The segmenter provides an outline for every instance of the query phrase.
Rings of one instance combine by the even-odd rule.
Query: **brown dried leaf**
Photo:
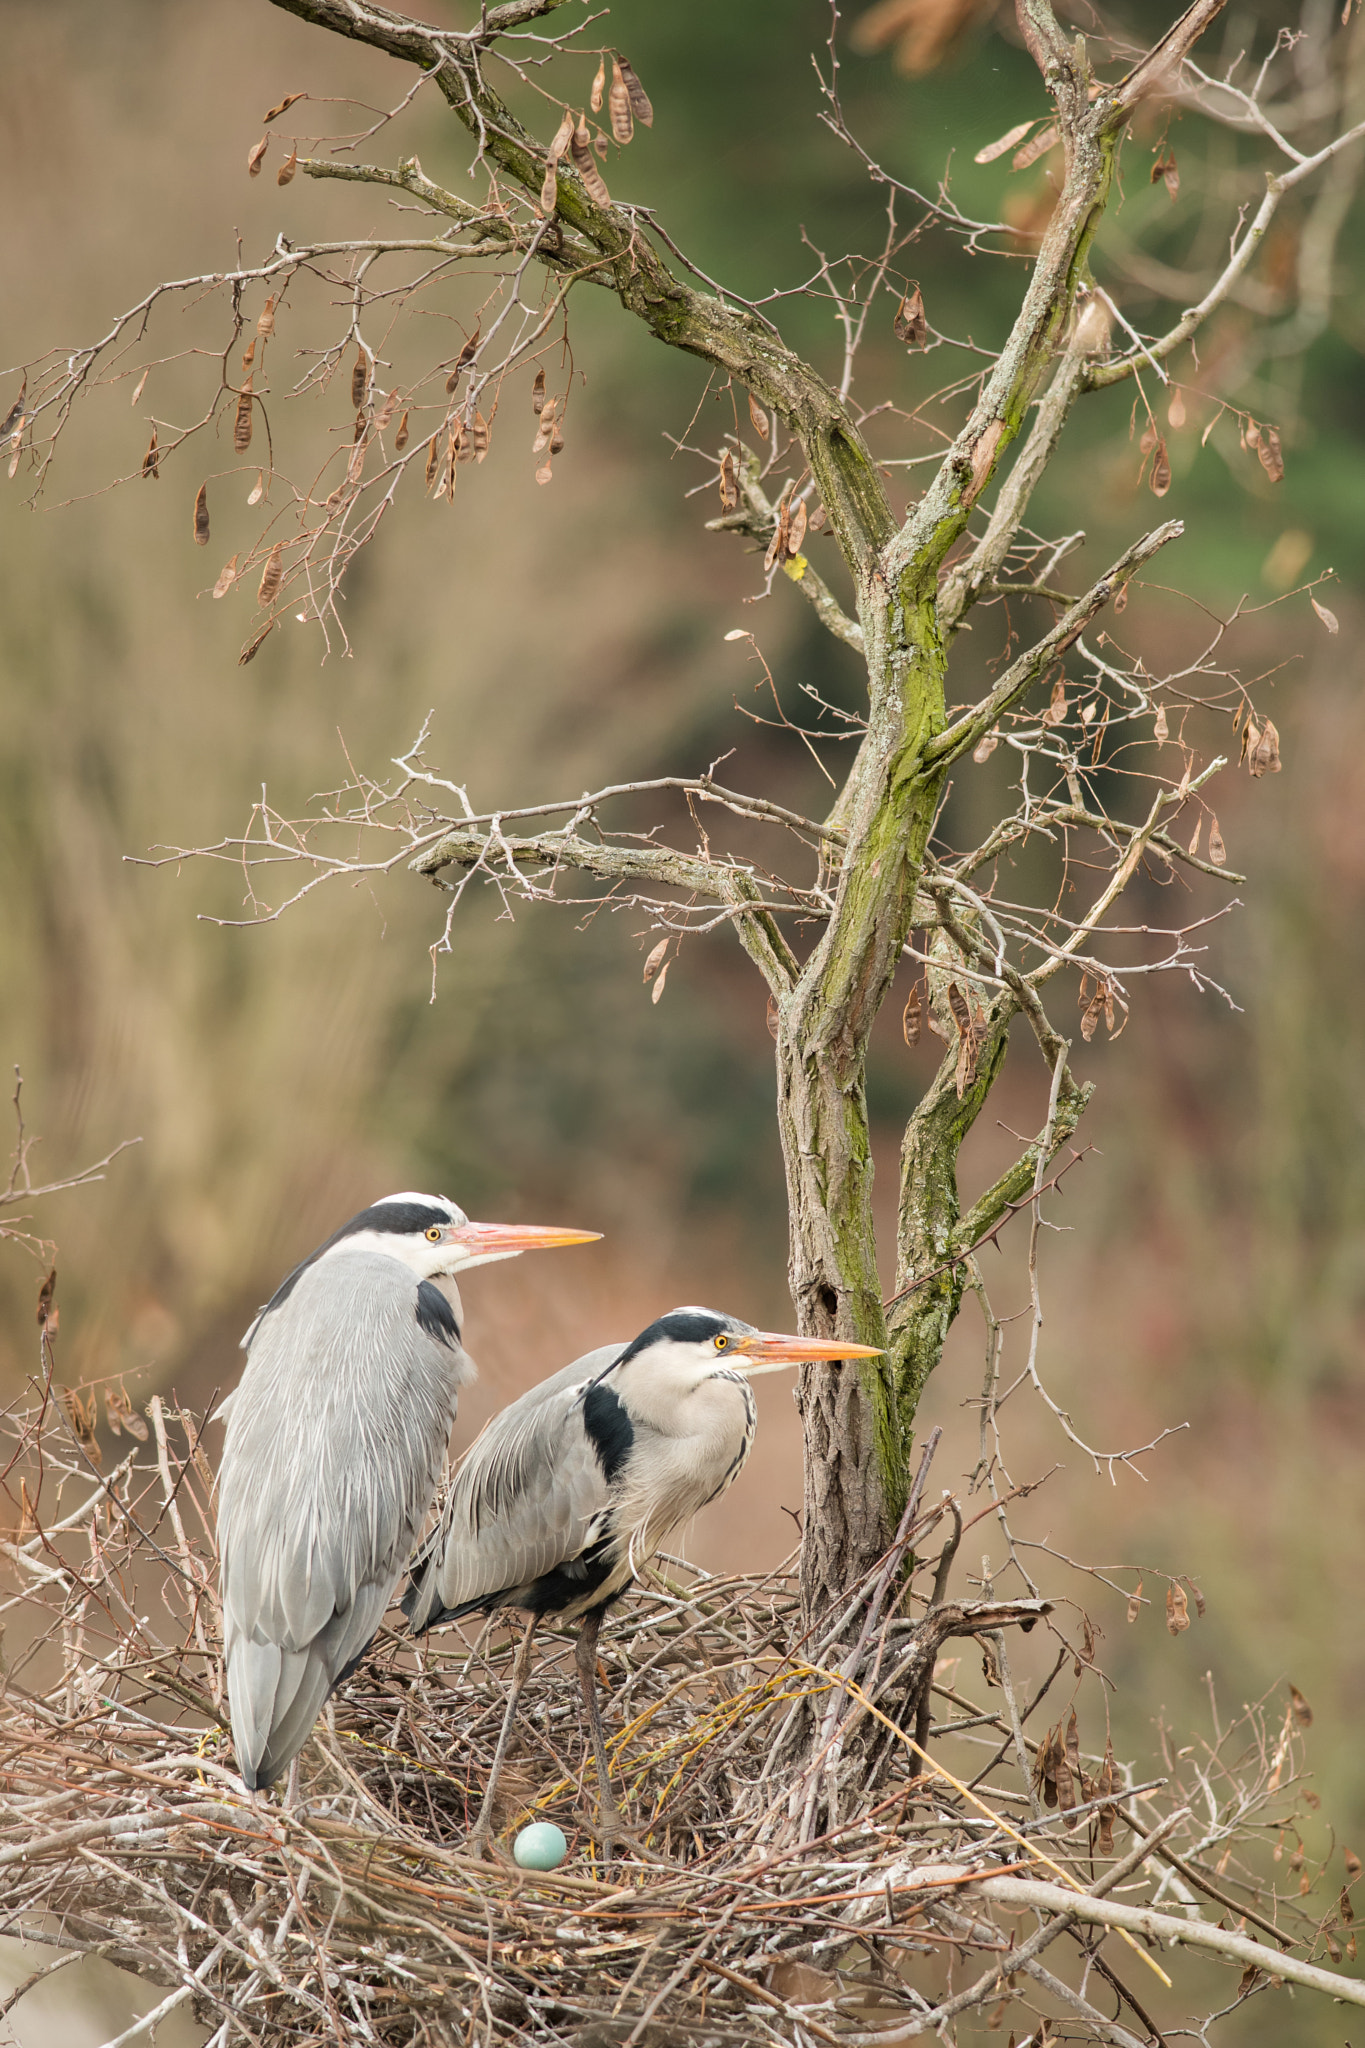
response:
[[[250,642],[246,644],[239,655],[237,665],[246,666],[253,660],[266,639],[274,629],[276,622],[272,617]]]
[[[1183,1588],[1173,1582],[1168,1584],[1166,1600],[1167,1629],[1174,1637],[1190,1627],[1187,1599]]]
[[[93,1464],[102,1464],[102,1454],[96,1434],[97,1414],[96,1396],[93,1391],[84,1399],[77,1390],[63,1387],[59,1391],[60,1400],[76,1437]],[[48,1315],[47,1326],[51,1332],[55,1321],[55,1315]]]
[[[648,128],[652,126],[654,117],[652,105],[644,88],[630,63],[618,54],[614,61],[625,83],[630,99],[630,103],[635,119]]]
[[[386,431],[396,409],[399,393],[396,387],[386,395],[374,421],[376,433]]]
[[[400,453],[407,444],[409,437],[409,410],[405,409],[401,416],[395,439],[395,450]]]
[[[429,444],[425,470],[425,487],[430,487],[437,468],[438,456],[438,435],[433,435]]]
[[[719,467],[719,486],[722,509],[723,513],[727,514],[737,509],[740,501],[740,496],[733,456],[728,448],[723,451]]]
[[[916,981],[912,986],[903,1009],[902,1027],[904,1042],[912,1048],[918,1044],[921,1035],[923,1004],[920,981]]]
[[[756,432],[763,441],[769,439],[770,427],[768,415],[751,392],[748,399],[748,407],[751,421]]]
[[[1289,1689],[1292,1714],[1299,1725],[1306,1728],[1312,1725],[1314,1717],[1312,1709],[1306,1698],[1298,1687],[1290,1682]]]
[[[1082,1038],[1087,1044],[1092,1041],[1101,1015],[1105,1007],[1105,996],[1102,988],[1097,988],[1082,1014],[1081,1027]]]
[[[1239,2001],[1247,1995],[1256,1983],[1261,1974],[1258,1966],[1253,1963],[1246,1966],[1238,1985],[1237,1997]]]
[[[193,517],[193,535],[196,545],[204,546],[208,544],[210,530],[206,482],[200,486],[196,496]]]
[[[150,365],[144,369],[135,386],[130,403],[134,408],[139,403],[150,372]],[[0,439],[6,438],[12,427],[12,418],[8,418],[0,430]],[[23,407],[23,390],[15,410],[15,415],[22,415]]]
[[[283,187],[289,184],[296,174],[298,159],[297,147],[291,149],[291,154],[280,167],[277,173],[277,185]]]
[[[570,142],[570,152],[575,167],[589,196],[602,208],[611,205],[610,196],[592,151],[590,135],[585,121],[580,121],[573,131]]]
[[[1126,610],[1129,599],[1129,593],[1126,581],[1114,597],[1113,608],[1115,614],[1119,615]]]
[[[1247,765],[1252,776],[1258,778],[1268,772],[1277,773],[1281,771],[1281,764],[1278,733],[1273,721],[1267,720],[1255,741],[1248,744]]]
[[[1195,828],[1190,841],[1188,851],[1192,858],[1197,856],[1199,848],[1203,825],[1202,812],[1196,822]]]
[[[265,339],[274,334],[275,312],[278,295],[272,295],[267,300],[258,319],[257,326],[257,334]]]
[[[53,1300],[57,1278],[57,1270],[54,1266],[41,1284],[37,1299],[35,1320],[40,1328],[48,1326],[54,1314]]]
[[[1173,152],[1163,149],[1151,167],[1150,182],[1154,184],[1159,180],[1164,181],[1169,196],[1173,203],[1179,195],[1179,174],[1176,159]]]
[[[979,764],[984,763],[993,753],[999,745],[999,735],[997,730],[991,730],[985,734],[974,749],[972,759]]]
[[[1338,1914],[1343,1924],[1349,1926],[1354,1923],[1355,1915],[1355,1910],[1347,1888],[1342,1886],[1339,1894],[1338,1905]]]
[[[1221,835],[1216,815],[1210,812],[1210,828],[1208,848],[1210,860],[1217,865],[1225,865],[1227,857],[1225,845]]]
[[[247,165],[249,175],[253,177],[259,175],[262,163],[267,150],[270,138],[268,134],[263,136],[257,144],[248,152]]]
[[[1154,735],[1156,742],[1160,745],[1164,745],[1169,737],[1169,728],[1167,715],[1164,703],[1157,708],[1154,723]]]
[[[1041,717],[1041,723],[1046,727],[1060,726],[1067,716],[1067,697],[1064,677],[1059,676],[1054,682],[1049,703]]]
[[[124,1387],[121,1383],[118,1388],[105,1387],[104,1394],[106,1416],[111,1430],[116,1434],[123,1432],[140,1442],[147,1441],[149,1433],[148,1426],[143,1417],[134,1410]]]
[[[926,344],[928,332],[921,289],[916,285],[912,293],[902,299],[893,320],[893,329],[897,338],[911,348],[922,348]]]
[[[977,152],[973,160],[978,164],[987,164],[997,159],[1021,141],[1034,125],[1037,117],[1033,117],[1009,129],[1006,134]]]
[[[790,529],[791,509],[789,501],[784,499],[779,508],[777,520],[764,560],[764,572],[769,575],[777,563],[783,559],[787,552],[787,543]]]
[[[659,971],[672,942],[672,935],[668,935],[654,946],[644,963],[642,980],[646,984],[650,983]]]
[[[634,123],[630,95],[618,60],[613,61],[613,75],[608,104],[611,129],[616,141],[624,146],[633,139]]]
[[[283,573],[282,556],[284,543],[280,542],[274,545],[267,559],[258,588],[258,605],[266,607],[272,603],[279,590]]]
[[[535,479],[538,485],[548,484],[552,479],[552,468],[551,463],[548,459],[536,470]]]
[[[363,346],[358,348],[351,375],[350,398],[352,407],[357,409],[365,404],[369,386],[371,373],[370,360]]]
[[[1162,498],[1170,489],[1172,478],[1166,442],[1163,437],[1157,443],[1150,478],[1150,487],[1153,493]]]
[[[154,426],[141,466],[141,474],[144,479],[149,477],[159,480],[159,447],[157,430]]]
[[[1310,598],[1313,609],[1330,634],[1336,636],[1339,632],[1339,622],[1336,616],[1331,610],[1324,606],[1315,598]]]
[[[659,971],[652,990],[651,997],[652,1004],[658,1004],[663,994],[670,965],[666,963]]]
[[[306,96],[304,92],[294,92],[287,95],[263,117],[263,125],[268,126]]]
[[[212,595],[215,600],[221,599],[238,579],[238,554],[234,553],[221,571],[213,589]]]
[[[253,506],[260,502],[265,490],[265,480],[263,471],[258,471],[258,477],[255,485],[248,496],[247,502],[248,506]]]
[[[1128,1599],[1126,1617],[1127,1621],[1130,1625],[1137,1620],[1142,1606],[1143,1582],[1141,1577],[1134,1592]]]
[[[808,516],[804,500],[798,500],[792,510],[786,546],[788,555],[793,556],[798,555],[807,532]]]
[[[1077,1716],[1074,1707],[1070,1712],[1065,1739],[1065,1752],[1070,1771],[1071,1780],[1074,1786],[1080,1787],[1083,1780],[1083,1773],[1080,1759]]]
[[[1361,1875],[1362,1865],[1361,1858],[1348,1848],[1343,1850],[1345,1865],[1348,1875],[1352,1882]]]
[[[1263,468],[1272,482],[1283,480],[1284,465],[1279,436],[1275,429],[1267,426],[1260,430],[1257,447],[1258,456]]]
[[[233,440],[235,452],[244,453],[249,449],[253,425],[252,380],[249,376],[239,393],[234,425]]]
[[[601,111],[605,86],[605,56],[602,56],[593,79],[589,103],[591,111],[595,114]]]
[[[1049,123],[1016,152],[1012,160],[1012,168],[1016,171],[1027,169],[1056,145],[1060,139],[1059,131],[1055,123]]]

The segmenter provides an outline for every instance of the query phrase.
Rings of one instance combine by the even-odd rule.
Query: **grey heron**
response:
[[[545,1615],[580,1623],[575,1659],[592,1735],[605,1844],[624,1831],[611,1791],[595,1678],[598,1634],[605,1610],[672,1534],[727,1489],[743,1468],[753,1442],[757,1414],[748,1378],[811,1361],[881,1356],[865,1344],[766,1333],[721,1312],[689,1306],[666,1313],[628,1344],[600,1347],[538,1385],[496,1416],[474,1443],[456,1473],[438,1526],[417,1554],[402,1605],[415,1634],[475,1612],[514,1607],[529,1615],[513,1671],[507,1709],[470,1846],[483,1850],[492,1832],[493,1798],[531,1656],[535,1623]]]
[[[447,1198],[406,1192],[389,1196],[354,1217],[290,1273],[245,1333],[247,1363],[239,1385],[224,1404],[227,1430],[219,1477],[218,1531],[227,1683],[237,1764],[249,1790],[269,1786],[296,1757],[328,1695],[362,1659],[396,1588],[435,1492],[461,1385],[475,1370],[461,1342],[463,1316],[455,1275],[469,1268],[535,1249],[589,1242],[600,1233],[473,1222]]]

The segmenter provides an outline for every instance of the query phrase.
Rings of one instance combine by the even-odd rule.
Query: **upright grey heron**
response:
[[[497,1414],[475,1442],[456,1474],[439,1526],[419,1551],[402,1605],[415,1634],[482,1609],[518,1608],[530,1615],[514,1667],[507,1710],[470,1846],[482,1850],[491,1835],[494,1793],[530,1660],[535,1622],[546,1614],[581,1622],[575,1658],[591,1729],[605,1842],[624,1830],[611,1791],[595,1678],[598,1631],[607,1607],[678,1528],[732,1484],[749,1456],[757,1418],[748,1378],[808,1361],[880,1356],[879,1351],[853,1342],[769,1334],[720,1312],[692,1307],[670,1311],[627,1345],[602,1346],[554,1375]]]
[[[589,1242],[600,1233],[472,1222],[445,1197],[406,1192],[387,1197],[352,1219],[289,1274],[246,1333],[247,1366],[225,1404],[227,1431],[220,1471],[218,1520],[227,1681],[237,1762],[249,1790],[270,1785],[298,1754],[327,1696],[358,1664],[380,1624],[432,1500],[461,1385],[476,1370],[462,1347],[458,1272],[528,1250]]]

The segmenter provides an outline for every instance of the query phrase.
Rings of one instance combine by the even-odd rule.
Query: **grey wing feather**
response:
[[[622,1344],[598,1347],[529,1391],[497,1415],[472,1446],[455,1476],[440,1524],[414,1561],[412,1588],[402,1604],[416,1633],[436,1619],[471,1609],[502,1594],[511,1606],[540,1576],[579,1554],[600,1532],[612,1499],[598,1457],[583,1422],[582,1403],[586,1387],[621,1354]]]
[[[433,1494],[454,1413],[458,1385],[472,1370],[463,1350],[428,1337],[416,1321],[414,1277],[394,1259],[357,1251],[308,1269],[288,1298],[256,1326],[245,1374],[230,1413],[220,1475],[219,1532],[228,1685],[238,1763],[249,1786],[271,1783],[301,1747],[329,1692],[367,1647],[390,1601]]]

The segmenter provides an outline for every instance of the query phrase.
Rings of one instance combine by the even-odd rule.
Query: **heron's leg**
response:
[[[598,1781],[603,1853],[609,1859],[614,1841],[628,1835],[626,1824],[613,1796],[596,1683],[599,1632],[606,1606],[597,1606],[584,1615],[578,1636],[575,1655],[582,1692],[590,1723]]]
[[[300,1760],[296,1754],[290,1764],[283,1804],[286,1811],[291,1811],[298,1803],[300,1769]]]
[[[506,1710],[482,1802],[467,1844],[468,1850],[477,1855],[485,1853],[491,1840],[496,1790],[515,1718],[518,1700],[531,1666],[533,1636],[538,1617],[532,1614],[529,1618],[514,1662]]]

